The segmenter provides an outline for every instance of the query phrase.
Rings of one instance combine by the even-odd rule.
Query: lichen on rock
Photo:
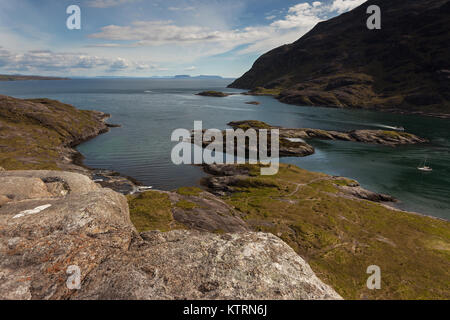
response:
[[[0,299],[243,299],[340,299],[339,295],[331,288],[318,279],[307,263],[279,238],[269,234],[245,231],[232,234],[217,234],[192,230],[177,230],[168,232],[150,231],[139,234],[131,222],[126,197],[110,189],[103,188],[84,175],[58,171],[5,171],[0,173],[0,184],[16,179],[17,185],[11,196],[11,189],[0,189],[0,199],[8,198],[6,202],[0,205]],[[81,285],[79,290],[69,289],[66,284],[68,277],[67,271],[70,266],[77,266],[81,272]],[[67,193],[53,192],[55,180],[64,186]],[[189,197],[193,202],[198,195],[182,195],[173,193],[174,197]],[[207,198],[200,204],[205,207],[214,198]],[[33,192],[26,190],[28,185],[33,185]],[[34,214],[16,215],[28,211]]]

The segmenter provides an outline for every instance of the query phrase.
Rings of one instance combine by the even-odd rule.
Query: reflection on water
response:
[[[281,161],[296,164],[305,169],[350,177],[357,180],[365,187],[375,191],[390,194],[400,199],[402,208],[450,219],[450,120],[363,111],[285,105],[269,97],[253,97],[238,95],[221,98],[195,96],[197,92],[207,90],[234,92],[240,91],[226,88],[227,80],[137,80],[127,79],[106,80],[41,81],[0,83],[0,93],[20,97],[48,97],[72,104],[80,108],[100,110],[112,114],[111,123],[119,123],[123,126],[78,147],[86,157],[86,164],[93,167],[113,169],[141,180],[144,184],[163,189],[172,189],[180,186],[196,184],[203,174],[199,168],[194,166],[176,166],[171,163],[170,154],[174,144],[169,141],[173,130],[179,128],[193,129],[194,120],[202,120],[205,128],[224,129],[229,121],[254,119],[286,127],[320,128],[328,130],[387,129],[404,127],[406,131],[430,139],[430,144],[415,146],[389,147],[338,141],[309,141],[316,149],[316,154],[303,158],[288,158]],[[416,168],[426,158],[433,169],[431,173],[421,172]],[[261,105],[249,107],[247,101],[259,101]]]

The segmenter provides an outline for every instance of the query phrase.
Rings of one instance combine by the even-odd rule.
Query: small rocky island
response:
[[[284,128],[270,125],[264,122],[255,120],[246,120],[242,121],[234,121],[227,124],[234,129],[254,129],[257,131],[261,129],[267,130],[274,129],[279,129],[279,155],[282,157],[303,157],[311,155],[315,153],[315,149],[306,140],[310,139],[331,140],[335,140],[385,145],[393,147],[403,145],[423,143],[428,141],[413,134],[397,131],[373,130],[356,130],[347,132],[335,131],[330,131],[318,129],[296,128]],[[205,147],[215,140],[202,140],[202,147]],[[226,132],[224,129],[222,132],[224,142],[226,142]],[[249,151],[248,145],[246,145],[246,153]],[[225,144],[224,145],[224,153],[225,151]],[[270,141],[270,134],[268,140]]]
[[[195,94],[199,96],[216,97],[226,97],[231,95],[232,94],[216,91],[205,91]]]
[[[235,129],[240,128],[245,130],[251,128],[258,130],[261,129],[279,129],[281,139],[287,140],[293,142],[299,139],[312,139],[349,141],[394,146],[412,144],[424,143],[428,141],[413,134],[399,131],[373,130],[355,130],[346,132],[304,128],[284,128],[270,125],[261,121],[251,120],[247,120],[243,121],[234,121],[227,124]]]

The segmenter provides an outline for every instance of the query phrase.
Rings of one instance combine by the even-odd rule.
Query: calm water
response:
[[[287,127],[306,127],[332,130],[379,129],[388,126],[403,126],[407,131],[429,139],[431,143],[424,145],[400,147],[395,148],[348,142],[309,141],[316,149],[316,154],[305,158],[282,158],[282,162],[292,163],[309,170],[344,176],[356,179],[365,187],[374,191],[390,194],[401,200],[400,208],[450,219],[450,120],[352,110],[290,106],[281,103],[269,97],[250,97],[239,95],[222,98],[200,97],[193,94],[208,89],[237,93],[239,90],[225,89],[230,80],[165,80],[103,79],[94,80],[1,82],[0,93],[23,98],[46,97],[62,101],[83,109],[94,109],[112,114],[111,123],[118,123],[123,126],[83,144],[78,148],[86,157],[86,164],[93,167],[111,169],[136,178],[146,184],[162,189],[172,189],[185,185],[195,185],[203,174],[200,168],[188,165],[174,166],[170,159],[170,153],[174,144],[170,142],[170,135],[175,128],[192,129],[194,120],[202,120],[205,128],[223,129],[229,121],[253,119]],[[419,172],[416,168],[427,156],[434,171],[430,173]],[[261,102],[260,106],[248,105],[244,102],[253,100]]]

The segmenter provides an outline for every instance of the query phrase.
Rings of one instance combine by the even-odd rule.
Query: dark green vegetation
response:
[[[0,75],[0,81],[14,81],[33,80],[68,80],[68,78],[51,77],[37,76],[14,75],[13,75]]]
[[[154,191],[149,191],[138,195],[131,195],[127,196],[130,212],[130,216],[131,220],[139,232],[154,230],[159,230],[164,232],[177,229],[184,229],[185,227],[176,221],[174,219],[172,213],[172,205],[167,194]]]
[[[223,199],[243,214],[243,219],[254,230],[272,233],[280,237],[308,262],[319,277],[347,299],[446,299],[449,293],[450,231],[450,223],[429,217],[393,210],[378,203],[342,196],[339,187],[353,185],[354,181],[343,178],[334,178],[323,174],[310,172],[291,165],[282,165],[278,174],[274,176],[254,176],[234,187],[236,191]],[[379,265],[382,271],[382,289],[373,291],[366,288],[367,275],[366,270],[369,265]]]
[[[177,190],[177,192],[178,194],[186,196],[198,196],[203,190],[199,188],[195,187],[182,187]]]
[[[104,122],[106,115],[100,112],[79,110],[71,106],[57,101],[46,99],[38,99],[24,100],[0,95],[0,166],[8,170],[27,169],[61,169],[62,163],[70,163],[73,157],[78,155],[71,147],[108,130]]]
[[[369,0],[358,8],[317,25],[308,33],[294,43],[277,48],[261,56],[249,71],[230,85],[229,87],[251,89],[251,94],[262,95],[268,94],[276,96],[282,102],[301,105],[365,108],[389,111],[425,114],[440,116],[450,115],[450,58],[448,22],[450,18],[450,2],[446,0],[413,0],[407,1]],[[382,10],[382,30],[368,30],[366,26],[367,15],[366,10],[370,4],[377,4]]]

